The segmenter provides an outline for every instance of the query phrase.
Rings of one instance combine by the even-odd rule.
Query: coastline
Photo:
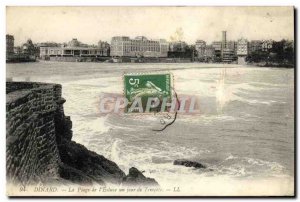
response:
[[[89,150],[84,146],[72,140],[73,134],[71,117],[65,116],[63,105],[66,100],[61,97],[62,87],[60,84],[43,83],[35,82],[6,82],[6,125],[7,129],[6,138],[7,163],[6,167],[8,184],[18,186],[25,187],[29,185],[38,186],[42,183],[42,187],[50,184],[62,182],[69,184],[84,185],[89,185],[96,184],[104,186],[108,184],[127,186],[137,186],[141,185],[154,186],[159,186],[157,182],[152,178],[147,178],[137,168],[131,167],[127,175],[122,171],[116,163],[95,152]],[[11,195],[11,191],[7,194]]]
[[[89,60],[85,61],[71,60],[36,60],[16,61],[12,61],[8,62],[6,61],[7,64],[20,63],[35,63],[44,62],[65,63],[70,63],[74,62],[79,63],[109,63],[128,64],[137,64],[135,63],[142,64],[174,64],[183,63],[192,64],[190,63],[197,64],[206,64],[210,66],[213,65],[229,65],[240,66],[251,67],[272,68],[288,68],[292,69],[295,68],[295,64],[285,63],[267,62],[247,63],[243,65],[235,63],[228,63],[212,62],[208,63],[204,62],[192,61],[188,59],[183,59],[185,60],[166,60],[154,62],[149,61],[147,62],[132,62],[125,60],[126,61],[114,62],[109,62],[101,60],[102,61],[97,61]]]

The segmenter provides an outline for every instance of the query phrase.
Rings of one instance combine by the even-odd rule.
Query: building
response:
[[[217,62],[221,62],[228,63],[233,61],[236,60],[237,44],[237,42],[233,41],[227,41],[227,36],[226,31],[223,31],[222,34],[222,41],[213,41],[211,45],[213,47],[209,51],[214,53],[213,61]]]
[[[223,52],[222,58],[222,62],[226,63],[230,63],[234,61],[235,59],[236,61],[236,56],[234,51],[233,49],[225,48],[224,48],[222,52]]]
[[[126,56],[131,56],[132,53],[131,52],[132,48],[134,51],[140,50],[131,47],[131,39],[129,37],[123,36],[114,36],[116,37],[112,37],[111,44],[111,56],[121,56],[119,57]]]
[[[109,42],[108,44],[106,41],[101,41],[101,39],[98,43],[98,47],[101,48],[110,48]]]
[[[222,31],[221,51],[221,61],[225,63],[229,63],[234,61],[235,59],[236,61],[236,53],[237,45],[235,41],[227,41],[227,33],[226,31]]]
[[[98,48],[99,50],[99,54],[102,56],[110,56],[110,44],[108,42],[104,41],[101,41],[101,39],[98,43],[97,49]]]
[[[248,41],[246,39],[242,38],[237,41],[237,52],[238,60],[238,64],[246,64],[246,58],[248,54]]]
[[[132,39],[126,36],[114,36],[116,37],[112,37],[111,44],[111,56],[116,57],[166,57],[166,50],[168,50],[168,43],[164,40],[150,40],[143,36],[139,36]]]
[[[48,42],[43,42],[45,43],[41,43],[37,44],[37,48],[38,47],[40,51],[39,52],[39,56],[41,59],[45,59],[49,57],[51,55],[49,55],[51,48],[56,48],[63,47],[64,45],[56,43]]]
[[[227,42],[226,31],[222,31],[222,36],[221,51],[221,58],[223,62],[223,55],[224,49],[227,49]]]
[[[267,52],[271,50],[273,46],[273,41],[271,40],[266,40],[262,41],[262,51]]]
[[[160,48],[160,57],[167,57],[168,55],[169,48],[169,44],[165,39],[161,39],[159,40]]]
[[[248,41],[246,39],[242,38],[238,40],[237,43],[237,55],[240,56],[247,56],[248,54]]]
[[[253,40],[249,42],[249,53],[259,52],[262,51],[262,46],[263,42],[260,40]]]
[[[95,47],[65,47],[61,46],[63,47],[40,47],[40,57],[42,58],[55,56],[66,57],[75,57],[73,56],[82,57],[92,57],[109,56],[106,52],[99,48]]]
[[[39,47],[59,47],[63,44],[52,42],[43,42],[41,43],[36,43],[36,46]],[[67,44],[64,45],[67,46]]]
[[[14,53],[14,36],[12,35],[8,35],[7,33],[6,38],[6,53],[7,57],[9,55],[13,55]]]
[[[99,47],[99,43],[98,42],[98,46],[89,46],[80,42],[76,39],[72,39],[69,43],[65,44],[61,44],[59,45],[55,44],[54,46],[40,46],[40,58],[45,59],[51,57],[92,57],[109,56],[109,44],[105,42],[101,42]]]
[[[228,48],[233,50],[236,51],[237,45],[238,44],[234,41],[226,41],[226,43],[222,43],[222,41],[213,41],[211,45],[213,46],[215,50],[220,51],[222,50],[222,46],[224,46],[224,48]]]
[[[74,38],[69,42],[68,42],[67,46],[70,47],[88,47],[88,45],[81,42],[76,39],[78,38]]]
[[[224,60],[224,50],[227,49],[227,36],[226,31],[222,31],[222,35],[221,48],[221,61],[223,62],[225,62],[226,60],[225,58],[225,61]]]
[[[213,46],[212,45],[208,45],[205,47],[204,54],[204,61],[209,62],[211,62],[215,60],[215,50]]]
[[[217,62],[221,62],[221,58],[222,42],[220,41],[213,41],[212,44],[212,46],[214,50],[214,61]]]
[[[197,52],[198,59],[203,60],[204,60],[205,56],[205,52],[206,42],[202,40],[197,40],[195,44],[195,49]]]
[[[227,41],[226,44],[226,48],[228,48],[234,51],[235,55],[237,54],[237,42],[235,41]]]
[[[214,54],[214,56],[213,60],[217,62],[221,62],[228,63],[234,61],[236,58],[237,43],[234,41],[227,41],[227,33],[226,31],[222,31],[222,40],[220,41],[214,41],[212,42],[212,46]]]
[[[221,51],[222,47],[222,42],[220,41],[213,41],[212,43],[212,47],[217,51]]]
[[[195,48],[196,50],[201,49],[206,47],[206,42],[202,40],[197,40],[195,44]]]

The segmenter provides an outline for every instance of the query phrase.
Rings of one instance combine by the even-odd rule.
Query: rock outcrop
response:
[[[125,174],[118,166],[117,164],[94,152],[90,151],[83,146],[73,141],[63,140],[58,146],[61,162],[66,166],[68,166],[67,169],[63,166],[61,166],[60,175],[64,178],[73,181],[81,181],[78,178],[78,173],[74,173],[73,170],[81,171],[79,172],[84,174],[84,175],[96,182],[100,184],[104,184],[104,182],[107,182],[115,184],[120,184]],[[74,168],[72,170],[68,170],[68,167]],[[84,180],[83,183],[90,182],[85,180]]]
[[[198,162],[188,160],[184,159],[177,159],[179,160],[175,160],[173,163],[173,165],[180,165],[188,167],[201,168],[206,168],[206,166]]]
[[[123,178],[123,180],[122,185],[127,186],[137,186],[141,185],[154,186],[159,186],[159,184],[152,178],[148,178],[143,175],[137,168],[133,167],[129,169],[129,174]]]
[[[62,179],[79,184],[89,184],[96,183],[103,185],[107,183],[128,185],[139,184],[158,184],[155,180],[150,178],[146,178],[142,173],[135,168],[131,168],[127,177],[117,164],[94,152],[90,151],[82,145],[72,141],[72,123],[69,116],[65,116],[63,106],[65,100],[61,96],[61,85],[29,82],[6,82],[6,89],[7,96],[6,103],[6,126],[7,130],[6,139],[6,160],[7,180],[12,183],[18,183],[27,184],[39,182],[46,183],[52,179]]]

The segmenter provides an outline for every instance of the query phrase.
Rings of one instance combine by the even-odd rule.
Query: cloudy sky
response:
[[[249,40],[256,39],[270,39],[279,40],[283,38],[288,39],[294,39],[294,19],[292,7],[7,7],[6,11],[7,33],[15,36],[15,45],[20,45],[29,38],[36,42],[54,41],[55,42],[67,42],[74,38],[89,44],[96,44],[98,40],[110,41],[112,36],[123,35],[131,37],[143,35],[151,39],[156,39],[163,38],[169,40],[176,35],[176,30],[182,29],[183,33],[181,38],[191,44],[198,39],[202,39],[208,42],[221,39],[221,30],[227,30],[227,34],[228,40],[236,40],[243,37]]]

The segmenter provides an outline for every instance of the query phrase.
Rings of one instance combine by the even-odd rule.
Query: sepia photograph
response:
[[[177,197],[296,197],[295,156],[296,147],[295,104],[296,65],[295,46],[295,7],[291,6],[52,6],[7,6],[6,11],[6,76],[6,194],[10,197]]]

